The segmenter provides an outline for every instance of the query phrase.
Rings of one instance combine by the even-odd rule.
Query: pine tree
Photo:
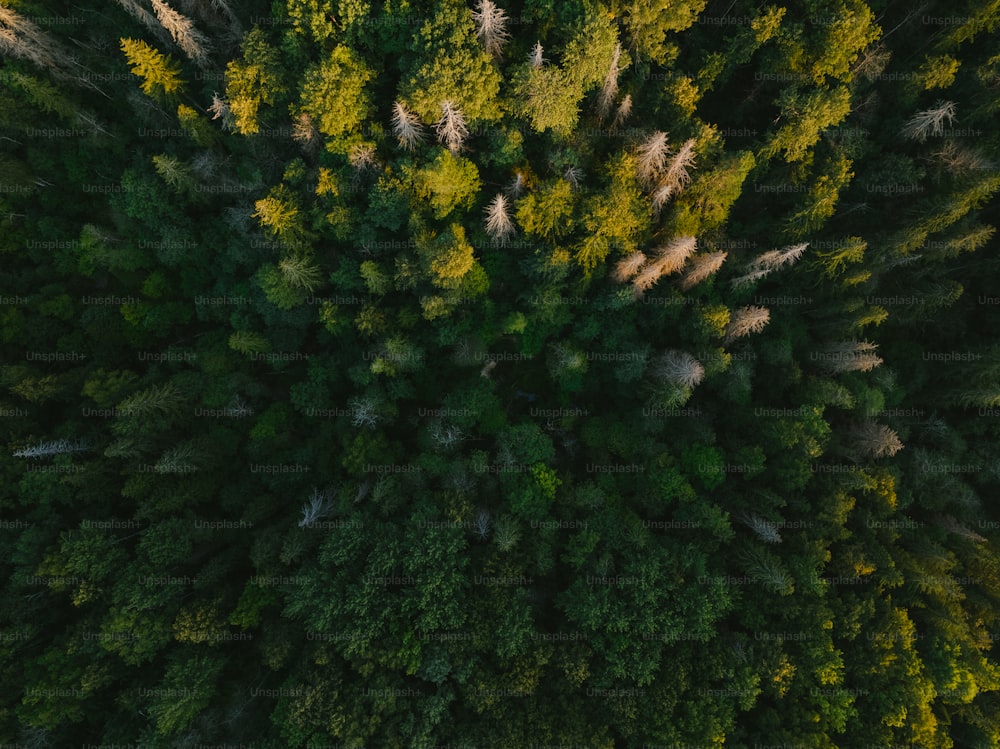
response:
[[[490,203],[486,209],[487,218],[485,223],[487,233],[502,246],[506,243],[507,238],[515,232],[515,226],[508,209],[508,199],[500,192]]]
[[[475,518],[473,525],[475,535],[481,540],[485,541],[488,537],[490,533],[492,523],[489,511],[485,508],[481,508]]]
[[[419,119],[416,114],[409,111],[401,101],[396,101],[393,106],[392,126],[394,134],[397,138],[401,147],[411,151],[422,141],[424,136],[421,127]]]
[[[902,449],[903,445],[895,431],[888,426],[871,421],[865,421],[855,426],[851,433],[851,437],[853,453],[857,459],[891,457]]]
[[[40,443],[36,445],[20,449],[13,452],[13,457],[28,458],[33,458],[48,457],[56,455],[87,451],[91,449],[87,440],[75,440],[61,439],[52,441]]]
[[[618,261],[613,272],[613,278],[620,283],[623,283],[634,277],[641,269],[647,259],[645,254],[640,251],[636,251]]]
[[[482,40],[486,53],[495,58],[499,58],[504,44],[509,41],[510,35],[506,30],[507,17],[505,11],[496,6],[491,0],[479,0],[476,11],[473,12],[473,19],[476,25],[477,37]]]
[[[639,180],[646,187],[653,186],[665,169],[668,157],[671,153],[667,140],[668,136],[666,132],[656,131],[647,138],[636,150],[636,169]]]
[[[306,256],[302,254],[293,254],[282,258],[279,262],[278,266],[284,280],[291,286],[303,289],[311,293],[323,284],[323,276],[321,270]]]
[[[620,102],[612,123],[612,129],[617,128],[623,124],[629,118],[632,108],[632,101],[631,94],[626,94]]]
[[[333,509],[332,495],[327,492],[321,492],[315,487],[307,503],[301,508],[302,518],[298,523],[298,527],[303,528],[311,526],[323,518],[328,516]]]
[[[730,342],[737,338],[761,331],[768,323],[770,316],[769,310],[765,307],[753,305],[747,305],[735,311],[732,315],[726,332],[725,341]]]
[[[904,126],[901,132],[904,137],[922,142],[930,135],[938,136],[943,134],[946,120],[949,127],[955,118],[956,110],[955,102],[941,100],[937,102],[933,108],[916,113]]]
[[[692,388],[701,383],[705,373],[704,366],[689,353],[677,350],[670,350],[659,356],[653,364],[652,371],[654,377],[667,381],[682,387]]]
[[[195,28],[193,22],[173,9],[163,0],[150,0],[153,10],[159,22],[177,44],[191,60],[201,67],[205,67],[209,62],[208,53],[209,43],[208,38]]]
[[[530,63],[533,69],[538,69],[542,68],[544,64],[548,62],[543,56],[543,48],[540,42],[536,42],[532,49],[531,53],[529,55]]]
[[[449,101],[444,101],[441,105],[442,116],[436,124],[436,130],[439,141],[445,144],[454,155],[458,154],[464,140],[468,135],[468,131],[463,113]]]
[[[761,540],[768,544],[780,543],[782,540],[781,536],[774,523],[767,521],[756,514],[743,512],[740,517],[741,521],[754,531]]]
[[[692,181],[688,169],[694,166],[695,156],[694,147],[696,143],[696,139],[688,139],[681,148],[667,163],[664,173],[658,179],[652,194],[652,203],[654,210],[658,211],[674,196],[681,192]]]
[[[822,362],[822,366],[829,371],[836,373],[855,371],[867,372],[882,364],[883,360],[876,355],[877,344],[865,341],[851,341],[845,342],[832,343],[812,357]]]
[[[689,290],[718,271],[729,256],[726,251],[716,251],[693,256],[690,260],[688,268],[679,280],[679,284],[682,290]]]
[[[618,65],[622,52],[620,44],[616,44],[608,71],[604,80],[601,91],[598,98],[598,118],[603,121],[609,112],[613,102],[618,92],[618,78],[621,71]]]
[[[180,66],[168,56],[161,53],[141,40],[122,38],[120,43],[127,60],[132,69],[132,73],[143,78],[141,88],[148,95],[159,93],[169,95],[179,91],[184,82],[180,78]]]
[[[293,122],[292,135],[293,140],[299,143],[306,152],[314,154],[317,152],[322,144],[322,139],[317,128],[316,128],[312,117],[306,112],[300,112]]]
[[[52,36],[45,32],[33,22],[5,5],[0,4],[0,53],[27,60],[41,67],[45,68],[58,77],[64,78],[68,75],[65,69],[71,66],[73,62],[72,58]]]

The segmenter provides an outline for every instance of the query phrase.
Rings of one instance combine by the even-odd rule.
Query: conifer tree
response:
[[[168,56],[161,53],[143,41],[124,38],[121,41],[121,48],[124,53],[133,73],[143,79],[141,89],[148,95],[160,94],[169,95],[179,92],[183,83],[180,77],[180,66]]]
[[[397,100],[393,106],[392,128],[394,134],[397,138],[401,147],[411,151],[422,141],[424,136],[421,127],[419,119],[416,114],[409,111],[403,102]]]
[[[509,40],[510,36],[505,27],[507,20],[506,12],[490,0],[479,0],[473,15],[477,31],[477,37],[482,41],[485,51],[494,58],[499,58],[505,43]]]
[[[159,22],[177,44],[191,60],[201,67],[205,67],[209,61],[208,54],[209,42],[206,36],[196,29],[191,20],[174,10],[163,0],[150,0],[154,12]]]

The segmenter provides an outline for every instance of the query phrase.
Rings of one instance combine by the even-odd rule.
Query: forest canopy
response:
[[[525,748],[739,747],[981,749],[1000,746],[1000,277],[995,227],[1000,219],[1000,3],[975,0],[749,2],[745,0],[120,0],[104,4],[0,0],[0,747]]]

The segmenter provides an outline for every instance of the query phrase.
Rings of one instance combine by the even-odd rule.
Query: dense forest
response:
[[[103,3],[0,1],[0,747],[507,749],[767,749],[995,749],[1000,743],[1000,269],[1000,0],[272,0],[119,0]]]

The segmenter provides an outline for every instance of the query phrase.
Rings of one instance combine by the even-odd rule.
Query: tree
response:
[[[475,21],[465,2],[458,0],[444,0],[436,5],[433,15],[427,17],[413,36],[411,48],[418,60],[409,70],[409,76],[404,76],[398,94],[425,123],[435,122],[440,116],[442,102],[447,101],[462,111],[469,122],[498,120],[501,115],[498,100],[500,85],[500,74],[491,57],[477,42]]]
[[[956,102],[940,100],[931,109],[920,111],[904,124],[901,133],[904,137],[921,142],[925,141],[929,135],[938,136],[943,134],[945,125],[950,126],[956,115]]]
[[[624,283],[638,274],[647,260],[647,256],[640,251],[636,251],[619,260],[615,267],[613,274],[613,278],[620,283]]]
[[[636,169],[639,180],[644,186],[648,188],[655,184],[666,168],[667,158],[671,153],[667,139],[668,135],[663,131],[656,131],[640,144],[636,150]]]
[[[479,0],[476,11],[471,14],[476,25],[477,37],[482,41],[485,51],[494,58],[499,58],[505,43],[509,40],[510,36],[504,27],[507,21],[506,12],[499,8],[490,0]]]
[[[610,66],[604,80],[598,99],[598,113],[599,119],[603,120],[609,112],[612,104],[618,92],[618,80],[621,70],[619,66],[622,51],[620,44],[616,44]]]
[[[836,373],[854,371],[870,371],[884,362],[875,352],[877,344],[865,341],[831,343],[812,357],[822,362],[822,366],[829,371]]]
[[[705,373],[704,366],[696,359],[686,352],[675,350],[670,350],[661,355],[653,364],[652,369],[653,375],[658,378],[663,379],[683,387],[692,388],[701,383]]]
[[[392,128],[394,134],[397,138],[401,147],[411,151],[424,139],[419,119],[416,114],[408,110],[404,103],[397,100],[393,106]]]
[[[681,289],[687,291],[708,278],[719,270],[728,257],[728,252],[719,250],[714,252],[698,254],[691,257],[687,269],[679,281]]]
[[[209,61],[208,55],[209,43],[207,37],[195,28],[193,22],[173,9],[163,0],[150,0],[154,13],[162,26],[190,59],[201,67],[205,67]]]
[[[770,311],[765,307],[754,305],[747,305],[735,311],[731,318],[726,332],[725,341],[730,342],[737,338],[761,331],[767,324],[770,318]]]
[[[690,139],[685,142],[677,153],[672,156],[662,174],[657,180],[652,192],[652,203],[654,210],[658,211],[675,195],[682,191],[691,181],[691,176],[687,170],[693,167],[695,158],[694,148],[696,143],[696,139]]]
[[[481,189],[481,183],[477,167],[471,160],[457,156],[439,148],[435,160],[425,168],[416,172],[414,182],[416,194],[428,203],[433,210],[435,218],[444,218],[457,210],[467,210],[472,207]]]
[[[891,457],[904,447],[896,433],[888,426],[871,421],[865,421],[855,426],[851,432],[851,437],[853,453],[858,459],[865,458],[872,458]]]
[[[375,75],[350,48],[338,44],[321,63],[306,72],[302,87],[301,106],[313,119],[319,131],[335,140],[329,147],[339,150],[347,150],[342,141],[345,135],[354,133],[371,111],[371,104],[365,86]]]
[[[226,92],[225,111],[231,114],[236,129],[243,134],[254,134],[260,131],[258,118],[261,105],[273,105],[286,90],[281,71],[282,65],[278,51],[267,43],[265,33],[259,28],[254,27],[243,40],[241,60],[230,60],[225,69]],[[213,119],[222,115],[225,124],[225,113],[213,102],[216,107]]]
[[[446,145],[453,155],[457,155],[468,133],[464,115],[461,110],[455,107],[451,101],[443,101],[441,105],[441,116],[435,125],[435,129],[438,136],[438,140]]]
[[[485,209],[486,216],[485,227],[489,235],[503,246],[509,236],[515,232],[515,227],[508,208],[508,199],[500,192],[495,197]]]
[[[133,73],[143,79],[141,87],[144,92],[151,96],[155,94],[170,95],[179,92],[184,83],[180,78],[180,67],[168,55],[164,55],[143,41],[123,38],[119,42]]]

